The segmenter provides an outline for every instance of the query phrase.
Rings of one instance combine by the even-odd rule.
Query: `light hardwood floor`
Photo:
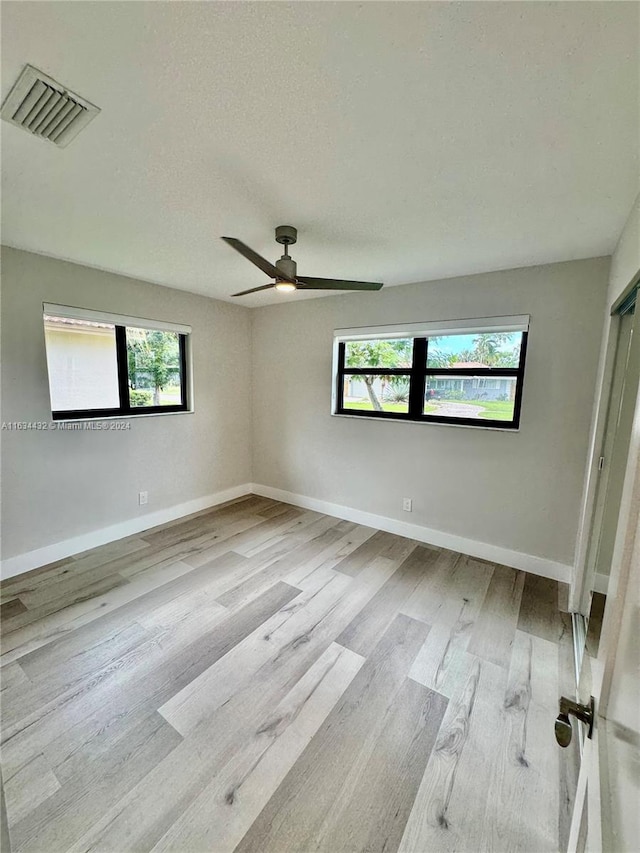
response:
[[[567,592],[555,582],[253,495],[9,580],[2,584],[2,772],[12,851],[64,851],[231,851],[263,853],[381,851],[557,851],[565,845],[575,779],[575,754],[556,747],[553,730],[559,693],[572,691],[571,625],[561,606]]]

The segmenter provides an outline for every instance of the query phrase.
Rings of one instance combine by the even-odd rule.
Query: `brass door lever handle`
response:
[[[557,742],[563,748],[568,747],[571,742],[572,736],[572,729],[569,715],[573,715],[588,726],[587,738],[592,738],[595,715],[595,701],[593,695],[588,705],[579,704],[565,697],[560,697],[560,712],[555,722],[555,734]]]

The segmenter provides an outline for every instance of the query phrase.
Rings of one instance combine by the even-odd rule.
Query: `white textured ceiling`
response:
[[[2,98],[28,62],[100,106],[103,112],[63,151],[3,122],[3,243],[227,300],[234,291],[267,283],[266,277],[217,238],[222,234],[238,237],[273,261],[280,255],[272,233],[277,224],[294,224],[300,231],[294,253],[301,275],[382,280],[388,285],[611,253],[638,189],[638,4],[634,2],[498,3],[6,2],[2,3]],[[270,292],[238,301],[249,306],[301,297]]]

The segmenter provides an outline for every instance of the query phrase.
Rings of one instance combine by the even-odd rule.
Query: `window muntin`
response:
[[[527,331],[504,329],[462,331],[409,338],[374,338],[338,341],[337,349],[336,405],[334,413],[461,425],[516,429],[519,425],[527,336]],[[389,351],[394,345],[399,348],[401,341],[405,359],[396,359]],[[367,358],[354,358],[365,345]],[[405,356],[410,350],[411,358]]]
[[[92,418],[184,411],[188,410],[187,391],[187,334],[165,328],[148,328],[111,322],[113,314],[102,322],[94,312],[78,312],[86,317],[73,317],[71,308],[61,316],[44,313],[45,340],[52,412],[53,419]]]

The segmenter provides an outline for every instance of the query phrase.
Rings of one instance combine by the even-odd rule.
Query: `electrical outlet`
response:
[[[412,512],[412,499],[410,498],[404,498],[403,501],[403,510],[407,512]]]
[[[138,500],[140,506],[149,504],[148,503],[148,491],[140,491],[138,496]]]

